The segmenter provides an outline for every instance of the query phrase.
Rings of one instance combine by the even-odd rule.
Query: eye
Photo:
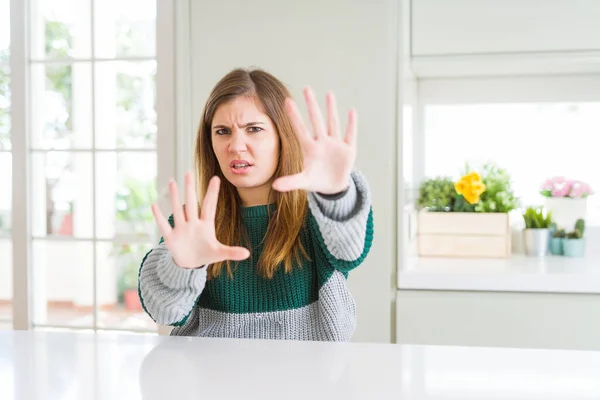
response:
[[[251,133],[255,133],[263,130],[263,129],[257,126],[252,126],[248,128],[248,131]]]
[[[225,128],[219,128],[221,129],[217,129],[215,132],[216,135],[225,135],[229,133],[229,130]]]

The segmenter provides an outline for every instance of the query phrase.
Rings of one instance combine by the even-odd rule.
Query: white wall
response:
[[[600,26],[597,22],[600,18],[600,2],[593,0],[442,0],[411,0],[411,70],[417,77],[457,77],[556,74],[581,73],[597,73],[600,69]]]
[[[600,38],[598,21],[600,21],[600,2],[595,0],[412,0],[413,16],[412,55],[418,56],[462,55],[471,54],[560,52],[600,50]]]
[[[356,106],[359,114],[358,158],[356,166],[365,173],[371,184],[375,223],[375,240],[370,255],[364,264],[350,276],[349,283],[358,305],[358,324],[355,341],[390,342],[392,337],[394,292],[393,288],[396,260],[396,205],[397,187],[396,151],[399,114],[398,89],[400,76],[399,63],[399,3],[393,0],[357,1],[332,0],[325,2],[314,0],[293,3],[277,0],[262,0],[250,2],[238,0],[229,0],[218,2],[191,2],[191,22],[192,119],[195,128],[205,100],[217,80],[234,67],[258,66],[269,71],[283,80],[290,88],[294,96],[302,102],[301,91],[306,84],[314,87],[324,107],[325,90],[333,90],[337,95],[340,112],[345,114],[351,106]]]

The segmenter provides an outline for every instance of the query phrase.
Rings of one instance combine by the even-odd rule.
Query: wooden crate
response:
[[[419,213],[417,226],[418,254],[423,257],[467,257],[490,258],[502,258],[509,257],[511,253],[511,233],[508,214],[504,213],[472,213],[450,212],[431,212],[423,211]]]

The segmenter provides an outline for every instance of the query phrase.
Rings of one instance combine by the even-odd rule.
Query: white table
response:
[[[424,400],[517,399],[564,400],[600,399],[600,352],[588,352],[369,344],[233,340],[165,337],[108,333],[16,332],[0,331],[0,399],[129,399],[304,399],[403,399]]]

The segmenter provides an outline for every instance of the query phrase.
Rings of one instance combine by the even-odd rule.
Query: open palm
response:
[[[196,268],[222,261],[230,260],[239,261],[249,257],[249,251],[245,248],[224,245],[217,240],[215,233],[215,217],[220,181],[216,176],[211,179],[201,208],[201,215],[198,214],[198,203],[191,173],[187,172],[185,178],[185,206],[180,203],[177,184],[171,180],[169,187],[173,213],[174,227],[171,226],[156,204],[152,204],[152,210],[156,221],[175,264],[183,268]]]
[[[301,189],[326,194],[333,194],[341,192],[347,188],[350,174],[354,165],[356,154],[357,115],[355,110],[350,110],[345,136],[342,140],[336,103],[334,95],[330,93],[326,97],[327,111],[327,123],[325,123],[312,89],[306,88],[304,93],[314,133],[309,132],[300,114],[294,101],[289,98],[286,102],[286,110],[291,120],[302,147],[304,159],[304,169],[300,173],[278,178],[273,183],[274,189],[282,192]]]

